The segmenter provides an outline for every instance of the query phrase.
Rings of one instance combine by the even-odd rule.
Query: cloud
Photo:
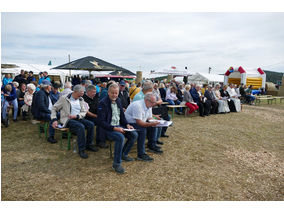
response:
[[[284,22],[284,13],[2,13],[2,62],[9,61],[27,63],[47,63],[51,58],[56,66],[67,62],[69,53],[72,60],[91,55],[134,71],[139,69],[148,70],[158,69],[166,66],[189,67],[192,72],[208,72],[208,67],[212,67],[212,72],[222,73],[230,66],[234,65],[252,68],[264,66],[268,69],[284,72],[284,64],[279,62],[283,61],[284,51]]]

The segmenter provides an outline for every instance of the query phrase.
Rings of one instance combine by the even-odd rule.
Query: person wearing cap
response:
[[[30,71],[28,75],[27,80],[28,84],[34,81],[36,81],[35,77],[33,75],[33,71]]]
[[[87,150],[94,152],[98,151],[98,149],[94,147],[93,143],[94,133],[94,124],[90,121],[85,118],[87,111],[87,105],[82,97],[84,94],[84,88],[80,84],[73,87],[74,91],[66,96],[61,96],[57,102],[53,105],[51,114],[52,124],[53,128],[58,127],[59,122],[65,127],[69,128],[71,132],[77,134],[78,153],[80,157],[84,159],[88,158],[88,156],[84,151]],[[58,111],[60,114],[60,121],[58,121],[57,116]],[[85,134],[85,130],[87,130],[87,134]]]
[[[125,86],[126,84],[124,80],[121,80],[119,84],[119,94],[118,96],[121,100],[122,105],[124,112],[130,103],[130,100],[128,92],[125,90]]]
[[[60,96],[59,87],[60,89],[61,85],[59,81],[55,81],[52,87],[52,89],[50,93],[50,98],[52,102],[52,105],[54,105],[58,100]]]
[[[51,116],[52,102],[49,96],[49,94],[51,90],[51,85],[50,81],[46,80],[43,80],[41,84],[41,90],[35,93],[35,97],[33,97],[32,108],[32,112],[34,119],[41,120],[45,121],[51,121]],[[53,127],[52,126],[51,122],[50,122],[48,142],[52,143],[56,143],[57,142],[54,138],[55,131]]]
[[[44,79],[44,75],[43,72],[40,72],[39,74],[39,78],[38,85],[42,85],[41,84]]]

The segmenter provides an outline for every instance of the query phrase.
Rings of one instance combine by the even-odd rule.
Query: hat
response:
[[[123,80],[121,80],[119,84],[125,86],[125,81]]]
[[[51,85],[51,82],[50,81],[45,79],[46,80],[44,80],[40,83],[43,85]]]

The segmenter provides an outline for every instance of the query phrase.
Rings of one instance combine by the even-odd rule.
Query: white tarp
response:
[[[208,83],[208,84],[213,83],[217,83],[224,82],[224,77],[225,76],[216,74],[202,73],[196,73],[192,75],[193,76],[188,77],[188,82],[191,83],[201,84]]]
[[[1,68],[1,73],[11,73],[15,76],[19,74],[20,74],[21,70],[29,71],[33,71],[34,74],[37,75],[41,72],[47,71],[48,73],[48,75],[60,76],[60,79],[63,84],[65,83],[65,77],[69,75],[69,71],[67,70],[52,70],[52,66],[36,64],[30,64],[12,63],[8,63],[10,64],[14,64],[19,67],[13,68]]]

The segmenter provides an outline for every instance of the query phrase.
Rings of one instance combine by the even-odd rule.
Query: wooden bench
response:
[[[270,104],[271,103],[272,104],[274,100],[276,104],[276,99],[272,97],[268,97],[264,98],[260,97],[262,98],[256,98],[255,101],[256,105],[258,103],[259,105],[261,101],[263,101],[267,100],[267,103]]]
[[[275,102],[276,104],[276,100],[279,99],[281,104],[283,99],[284,101],[284,96],[277,96],[273,98],[275,98]]]
[[[167,107],[172,109],[172,120],[174,117],[175,108],[184,108],[184,107],[188,108],[184,105],[167,105]]]

